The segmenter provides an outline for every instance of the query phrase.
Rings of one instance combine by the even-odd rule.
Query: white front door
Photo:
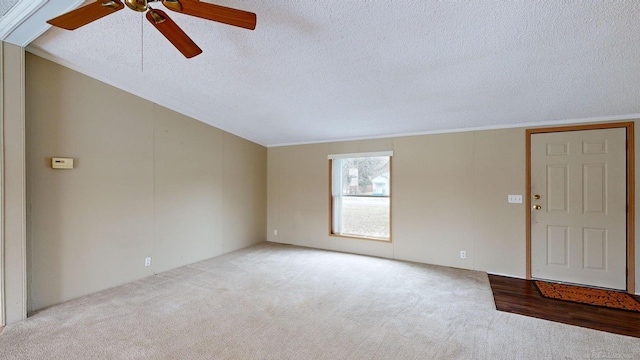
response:
[[[624,290],[626,286],[626,130],[621,128],[531,134],[531,273],[534,278]]]

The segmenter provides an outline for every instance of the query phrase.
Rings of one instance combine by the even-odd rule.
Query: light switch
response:
[[[52,168],[55,169],[73,169],[73,159],[71,158],[54,158],[56,157],[52,158]]]
[[[521,203],[523,202],[523,198],[522,195],[508,195],[508,203]]]

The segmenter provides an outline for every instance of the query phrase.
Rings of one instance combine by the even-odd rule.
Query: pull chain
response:
[[[144,71],[144,13],[141,13],[140,16],[140,31],[141,37],[140,49],[141,55],[140,53],[141,59],[140,68],[142,74]]]

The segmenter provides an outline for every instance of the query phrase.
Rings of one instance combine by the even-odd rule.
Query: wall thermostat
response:
[[[56,157],[52,158],[52,168],[55,169],[73,169],[73,159],[71,158],[54,158]]]

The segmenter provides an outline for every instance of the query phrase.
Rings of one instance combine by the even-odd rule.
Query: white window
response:
[[[391,241],[391,162],[392,152],[329,155],[331,174],[331,235]]]

